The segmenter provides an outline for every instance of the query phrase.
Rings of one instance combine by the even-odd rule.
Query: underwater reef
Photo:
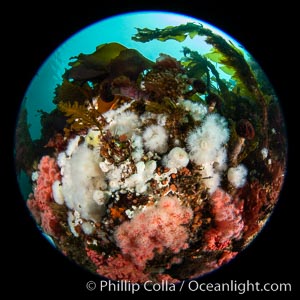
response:
[[[239,48],[200,24],[189,23],[160,29],[137,28],[137,32],[132,38],[135,42],[149,43],[153,40],[161,41],[174,40],[181,44],[186,38],[204,37],[211,50],[204,54],[183,46],[181,60],[162,52],[153,62],[134,49],[129,49],[116,42],[99,45],[94,52],[73,57],[53,98],[55,108],[51,113],[41,112],[42,135],[39,140],[31,141],[26,118],[26,109],[22,110],[17,126],[16,143],[16,166],[18,172],[23,171],[30,177],[32,189],[26,204],[41,230],[51,237],[55,245],[63,254],[90,271],[114,280],[128,280],[139,283],[149,280],[153,282],[176,282],[205,275],[230,261],[252,241],[264,225],[276,204],[283,183],[286,164],[286,141],[284,124],[277,97],[266,77]],[[231,79],[224,79],[223,73]]]

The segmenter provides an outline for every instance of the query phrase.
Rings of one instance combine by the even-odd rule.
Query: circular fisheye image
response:
[[[28,87],[20,108],[15,135],[15,166],[20,189],[29,211],[42,233],[56,249],[81,267],[111,280],[124,280],[142,284],[149,280],[154,283],[178,283],[186,279],[194,279],[216,270],[233,259],[250,244],[267,222],[278,200],[284,179],[287,156],[287,142],[283,115],[276,93],[264,72],[249,52],[233,38],[221,30],[203,21],[181,14],[153,11],[116,15],[91,25],[72,36],[56,49],[42,65]]]

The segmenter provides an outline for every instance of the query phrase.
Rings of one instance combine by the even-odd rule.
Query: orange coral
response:
[[[113,219],[122,219],[123,217],[123,213],[125,210],[125,208],[121,207],[111,207],[110,209],[110,213]]]

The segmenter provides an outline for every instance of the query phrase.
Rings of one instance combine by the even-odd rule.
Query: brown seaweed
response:
[[[20,111],[18,121],[16,128],[16,132],[15,139],[16,143],[15,148],[15,164],[17,173],[19,174],[21,170],[22,170],[28,174],[32,173],[30,170],[35,159],[34,143],[31,138],[29,130],[29,126],[27,122],[27,110],[23,107]]]
[[[70,129],[76,132],[81,132],[79,131],[85,130],[92,127],[97,127],[101,132],[103,125],[104,121],[102,115],[96,109],[92,107],[88,108],[88,107],[84,105],[79,105],[77,101],[73,104],[60,102],[58,105],[58,109],[63,113],[64,113],[67,118],[67,122],[70,126]]]
[[[263,142],[265,148],[268,144],[268,133],[267,129],[268,121],[266,100],[264,95],[260,89],[257,81],[251,69],[242,52],[230,42],[228,42],[222,37],[214,33],[210,29],[203,27],[203,24],[188,23],[177,26],[169,26],[163,29],[159,29],[157,28],[153,30],[146,28],[141,29],[137,27],[137,34],[132,37],[133,40],[144,43],[156,39],[161,41],[165,41],[170,39],[174,39],[181,42],[185,40],[188,36],[192,38],[197,35],[206,37],[206,42],[213,46],[211,54],[214,54],[214,60],[226,66],[228,70],[232,70],[233,76],[240,88],[240,90],[244,88],[249,92],[253,100],[258,102],[261,107],[261,111]]]
[[[83,81],[93,80],[97,78],[104,78],[108,76],[112,77],[116,77],[120,75],[125,75],[132,79],[136,79],[141,71],[148,68],[152,65],[151,61],[147,59],[136,50],[134,49],[128,49],[124,46],[118,43],[110,43],[98,46],[95,52],[87,55],[82,53],[72,59],[77,59],[73,62],[70,62],[71,69],[67,70],[65,74],[66,78],[78,81]]]

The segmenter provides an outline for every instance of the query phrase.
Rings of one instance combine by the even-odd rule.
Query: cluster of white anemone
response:
[[[205,105],[182,99],[179,103],[199,125],[191,129],[185,141],[180,141],[179,145],[170,148],[170,144],[176,145],[176,141],[171,142],[169,133],[165,125],[168,116],[162,114],[156,115],[152,113],[146,113],[141,116],[130,110],[132,102],[124,104],[116,110],[110,110],[103,115],[107,122],[104,131],[110,131],[112,135],[126,135],[130,142],[131,150],[131,157],[119,164],[113,164],[102,157],[98,149],[101,148],[100,133],[96,128],[91,128],[85,137],[84,142],[80,144],[81,137],[77,136],[69,141],[67,149],[58,155],[57,162],[60,168],[62,177],[61,181],[56,181],[53,185],[53,194],[55,201],[59,204],[65,204],[69,209],[68,218],[71,231],[76,235],[75,225],[81,225],[83,231],[87,234],[93,233],[93,222],[98,222],[105,213],[108,199],[112,196],[117,200],[118,193],[133,192],[137,194],[147,193],[151,180],[156,180],[161,187],[165,179],[168,183],[172,172],[176,172],[191,163],[199,167],[202,177],[203,184],[208,188],[209,193],[213,193],[220,184],[225,173],[229,182],[236,188],[242,187],[246,183],[247,170],[245,166],[241,165],[235,167],[227,168],[227,144],[230,134],[227,122],[224,117],[216,113],[209,113]],[[164,174],[164,178],[157,175],[156,170],[160,164],[170,169],[169,173]],[[134,170],[130,166],[133,161],[135,165]]]

